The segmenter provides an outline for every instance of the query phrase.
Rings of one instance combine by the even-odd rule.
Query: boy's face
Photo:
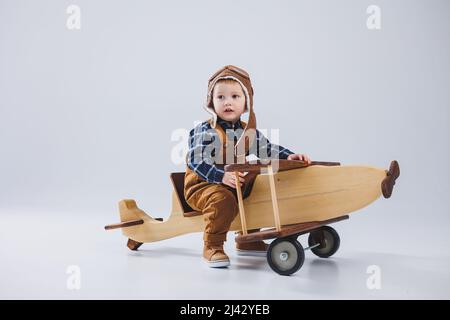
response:
[[[217,115],[221,118],[227,121],[236,122],[244,112],[245,108],[246,99],[242,88],[238,82],[233,81],[231,82],[218,82],[215,86],[213,92],[213,101],[214,109]]]

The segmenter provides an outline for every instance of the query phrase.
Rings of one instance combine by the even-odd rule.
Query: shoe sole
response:
[[[267,256],[267,252],[265,251],[258,251],[242,250],[236,249],[236,252],[238,256],[252,256],[261,257],[265,257]]]
[[[224,260],[210,261],[203,258],[204,262],[206,263],[208,267],[213,268],[221,268],[228,267],[230,265],[230,261],[228,260]]]

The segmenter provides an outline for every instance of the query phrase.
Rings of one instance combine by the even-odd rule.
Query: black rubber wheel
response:
[[[320,245],[311,249],[312,252],[317,256],[323,258],[327,258],[333,255],[338,251],[340,244],[340,238],[336,230],[331,227],[327,226],[322,227],[315,230],[310,233],[308,239],[308,243],[309,247],[316,245],[318,242]]]
[[[287,276],[292,274],[298,271],[302,266],[304,262],[305,257],[304,250],[302,246],[296,239],[292,238],[280,238],[273,241],[269,246],[267,254],[267,260],[271,268],[278,274]]]

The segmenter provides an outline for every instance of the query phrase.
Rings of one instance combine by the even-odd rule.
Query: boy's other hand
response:
[[[290,154],[287,159],[288,160],[300,160],[306,162],[308,165],[311,164],[311,161],[309,157],[305,154]]]
[[[222,183],[229,186],[233,188],[236,188],[236,180],[235,173],[233,172],[225,172],[224,177],[223,175]],[[241,187],[245,181],[245,179],[243,178],[246,174],[242,172],[239,172],[239,178]]]

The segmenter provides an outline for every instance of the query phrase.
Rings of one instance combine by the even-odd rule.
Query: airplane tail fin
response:
[[[119,207],[121,222],[104,226],[105,230],[109,230],[134,226],[142,224],[147,220],[151,220],[162,221],[162,218],[153,218],[142,210],[137,207],[135,200],[130,199],[126,199],[119,202]]]

